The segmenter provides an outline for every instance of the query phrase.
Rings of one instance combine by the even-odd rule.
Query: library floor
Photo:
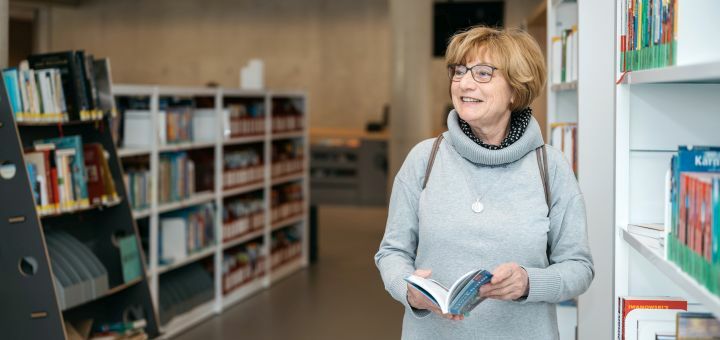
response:
[[[319,208],[319,257],[318,262],[248,299],[176,337],[179,340],[254,339],[297,339],[301,340],[346,339],[399,339],[402,317],[402,307],[391,299],[384,289],[378,272],[372,260],[383,234],[387,210],[383,208],[366,208],[323,206]]]

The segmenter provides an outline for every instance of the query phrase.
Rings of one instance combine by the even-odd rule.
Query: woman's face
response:
[[[494,122],[500,120],[503,115],[510,113],[509,108],[512,97],[512,88],[500,72],[496,69],[492,74],[492,78],[489,82],[483,83],[477,82],[473,77],[469,69],[468,72],[458,81],[455,80],[451,81],[451,95],[453,104],[460,117],[464,120],[470,122],[479,120],[481,122]],[[489,53],[485,53],[481,50],[474,58],[469,58],[466,66],[470,68],[476,65],[482,64],[497,67],[493,61]]]

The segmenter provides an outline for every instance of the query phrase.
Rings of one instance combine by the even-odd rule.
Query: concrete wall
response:
[[[277,89],[304,89],[310,96],[311,114],[310,123],[312,127],[363,128],[367,120],[379,120],[382,106],[390,102],[392,53],[388,0],[154,0],[85,0],[80,7],[54,7],[49,11],[47,31],[38,33],[46,36],[48,50],[84,49],[94,55],[111,57],[115,83],[166,84],[200,86],[213,81],[223,86],[238,86],[239,70],[250,58],[260,58],[266,61],[266,87]],[[431,112],[434,131],[441,128],[445,107],[449,102],[447,77],[442,59],[433,59],[431,70]],[[506,0],[506,21],[508,26],[519,26],[541,0]],[[413,5],[404,10],[414,13]]]
[[[363,128],[367,120],[379,120],[383,105],[390,102],[391,64],[390,31],[387,0],[305,0],[299,1],[277,0],[122,0],[87,0],[79,7],[53,7],[49,15],[48,50],[83,49],[96,55],[109,57],[112,63],[114,82],[121,83],[162,84],[202,86],[211,81],[231,88],[239,85],[239,70],[251,57],[264,59],[266,67],[266,87],[274,89],[298,89],[307,91],[310,97],[310,125],[316,127]]]

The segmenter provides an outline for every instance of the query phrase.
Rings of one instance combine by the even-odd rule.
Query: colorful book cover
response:
[[[676,340],[707,340],[720,339],[720,322],[710,313],[684,312],[679,312],[676,317]]]
[[[2,71],[3,80],[5,83],[6,90],[9,100],[13,114],[16,115],[22,112],[22,101],[20,91],[20,86],[17,68],[8,68]]]
[[[88,206],[89,202],[87,185],[87,181],[85,169],[85,163],[83,155],[83,146],[81,137],[76,135],[36,141],[35,143],[54,143],[57,149],[71,149],[76,150],[71,165],[71,174],[73,182],[72,185],[73,196],[80,206]]]
[[[712,231],[712,263],[716,264],[720,263],[720,253],[719,255],[720,242],[720,178],[716,178],[713,180],[712,193],[713,218]]]
[[[682,211],[682,205],[688,203],[680,201],[680,191],[682,190],[681,173],[686,172],[720,172],[720,147],[704,146],[697,146],[693,147],[683,146],[679,146],[677,155],[673,157],[672,170],[673,212],[672,217],[673,229],[674,235],[681,237],[683,230],[680,230],[680,215]],[[685,239],[680,238],[682,242]]]
[[[142,267],[140,261],[140,257],[136,237],[135,235],[129,235],[118,240],[121,258],[123,273],[123,278],[125,283],[129,282],[136,279],[142,275]]]
[[[667,297],[619,297],[618,300],[618,339],[625,340],[625,321],[628,314],[632,311],[638,309],[670,309],[687,310],[687,301],[681,298]]]

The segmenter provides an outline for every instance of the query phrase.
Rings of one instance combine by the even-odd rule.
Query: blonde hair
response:
[[[456,33],[451,39],[447,48],[445,60],[448,67],[454,64],[464,64],[471,58],[476,57],[480,50],[484,48],[485,52],[489,53],[498,69],[494,72],[500,72],[507,80],[513,90],[514,99],[510,106],[510,110],[514,112],[529,106],[540,93],[545,85],[546,79],[546,68],[543,55],[537,42],[528,33],[518,29],[508,29],[502,30],[481,26],[476,26],[462,32]]]

